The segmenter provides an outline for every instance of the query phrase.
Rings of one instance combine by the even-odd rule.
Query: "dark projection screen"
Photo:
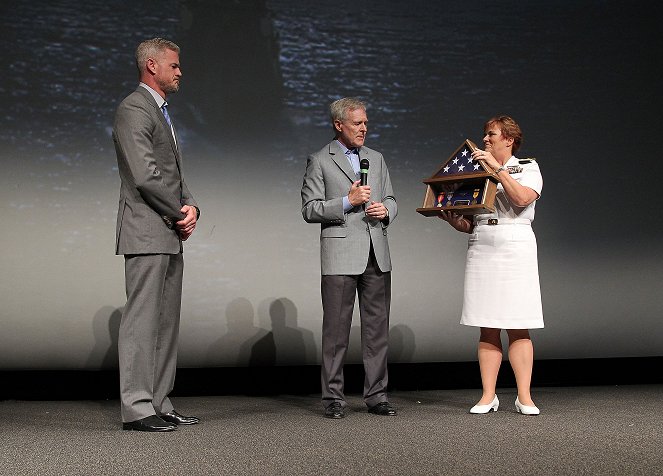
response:
[[[652,72],[661,55],[658,47],[660,7],[647,2],[581,1],[520,2],[370,1],[309,2],[292,0],[216,1],[34,1],[3,1],[0,11],[4,74],[0,82],[1,210],[3,218],[0,301],[0,369],[116,367],[117,329],[124,301],[123,259],[113,255],[119,181],[110,130],[116,105],[138,85],[132,53],[141,40],[162,35],[180,44],[183,75],[180,93],[169,98],[171,115],[181,138],[186,179],[203,212],[196,233],[185,245],[185,269],[179,365],[187,367],[318,364],[321,318],[318,226],[304,223],[301,214],[300,190],[307,156],[332,139],[327,104],[341,96],[358,96],[368,102],[368,146],[385,154],[400,211],[389,232],[394,267],[390,351],[391,362],[474,361],[479,330],[459,325],[467,235],[460,235],[441,220],[418,215],[426,187],[422,183],[467,137],[480,145],[484,121],[497,114],[511,114],[524,129],[524,143],[518,155],[538,158],[545,182],[533,226],[538,240],[545,329],[532,332],[537,359],[663,356],[663,256],[659,247],[663,232],[658,205],[660,79]],[[360,362],[358,315],[353,325],[349,362]]]

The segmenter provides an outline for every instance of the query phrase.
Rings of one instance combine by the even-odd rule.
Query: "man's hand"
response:
[[[361,182],[358,180],[353,183],[348,194],[348,200],[352,206],[357,206],[368,202],[370,198],[370,186],[367,185],[363,186],[360,185]]]
[[[379,220],[384,220],[388,213],[388,209],[384,206],[382,202],[371,202],[365,209],[366,215],[372,218],[376,218]]]
[[[452,211],[448,211],[440,210],[439,218],[443,220],[448,222],[452,227],[458,231],[468,233],[472,232],[472,222],[461,214],[458,214]]]
[[[196,225],[197,219],[197,211],[195,207],[189,205],[185,205],[180,209],[181,213],[186,216],[181,220],[175,223],[176,229],[181,239],[185,241],[190,237],[194,230]]]

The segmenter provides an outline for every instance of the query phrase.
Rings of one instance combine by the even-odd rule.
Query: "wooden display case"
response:
[[[415,211],[425,216],[438,216],[440,211],[452,211],[465,215],[470,215],[495,212],[494,204],[498,181],[492,169],[483,161],[476,161],[471,158],[471,154],[478,147],[467,138],[431,177],[423,180],[427,187],[422,206]]]

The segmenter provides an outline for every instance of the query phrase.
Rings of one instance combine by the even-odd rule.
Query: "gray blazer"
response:
[[[336,139],[319,151],[309,156],[301,193],[303,218],[307,223],[321,223],[321,275],[355,275],[362,274],[366,268],[371,241],[379,268],[384,272],[391,271],[391,263],[387,235],[388,225],[393,222],[397,214],[397,205],[394,197],[388,169],[381,153],[363,146],[360,151],[361,158],[369,159],[368,184],[371,188],[371,201],[382,202],[388,210],[389,216],[387,220],[368,219],[361,206],[355,207],[345,214],[343,210],[342,197],[347,196],[351,185],[357,178],[346,156]]]
[[[166,120],[149,91],[140,85],[136,90],[122,101],[117,110],[114,123],[113,136],[121,181],[120,195],[116,231],[116,254],[149,254],[154,253],[175,254],[182,252],[182,242],[172,225],[183,217],[180,210],[183,205],[197,206],[182,177],[181,157]]]

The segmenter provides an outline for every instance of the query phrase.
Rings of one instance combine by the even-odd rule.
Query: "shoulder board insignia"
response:
[[[523,159],[519,159],[519,164],[528,164],[532,162],[532,161],[536,161],[536,158],[527,158]]]

